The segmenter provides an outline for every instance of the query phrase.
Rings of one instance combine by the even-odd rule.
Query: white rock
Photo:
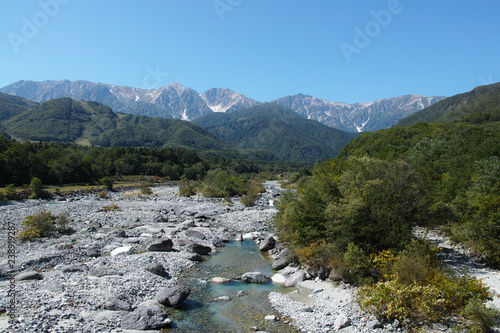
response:
[[[120,247],[115,249],[111,251],[111,256],[122,255],[127,255],[132,253],[132,246],[123,246],[125,247]]]
[[[227,278],[221,277],[215,277],[211,279],[211,282],[216,283],[217,283],[221,284],[230,282],[231,280]]]
[[[278,273],[279,274],[274,274],[272,277],[272,282],[277,283],[285,283],[286,279],[283,275]]]

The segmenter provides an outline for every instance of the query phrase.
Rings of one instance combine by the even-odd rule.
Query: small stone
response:
[[[215,277],[211,279],[211,282],[219,284],[227,283],[231,281],[230,279],[222,277]]]
[[[117,297],[113,297],[105,303],[104,307],[108,310],[117,311],[128,311],[132,310],[132,308],[130,304],[126,301],[118,298]]]
[[[274,274],[271,279],[273,281],[271,282],[278,283],[285,283],[286,279],[282,274]]]
[[[100,250],[96,248],[89,248],[86,250],[86,254],[88,257],[92,257],[95,258],[100,256],[101,254]]]
[[[341,314],[335,319],[334,326],[334,328],[337,330],[347,327],[351,325],[351,319],[346,316],[347,315]]]
[[[370,321],[366,324],[366,328],[372,330],[372,329],[381,328],[383,327],[382,323],[378,320],[375,319]]]
[[[133,253],[132,246],[123,246],[125,247],[120,247],[115,249],[111,251],[111,256],[122,255],[126,255],[131,254]]]
[[[37,280],[42,280],[43,278],[43,276],[39,273],[35,271],[30,271],[26,272],[20,273],[15,276],[15,280],[18,281]]]
[[[89,270],[89,268],[87,265],[83,264],[72,264],[70,265],[65,266],[62,268],[62,272],[66,273],[71,272],[84,272]]]
[[[114,268],[110,267],[94,267],[96,268],[92,268],[89,272],[89,275],[99,277],[116,275],[119,276],[123,276],[123,273]]]
[[[146,266],[145,269],[146,270],[154,274],[162,277],[166,275],[166,273],[165,269],[161,264],[157,263],[151,263]]]
[[[220,296],[216,297],[209,301],[214,302],[224,302],[231,301],[231,298],[228,296]]]
[[[216,247],[223,247],[224,245],[223,241],[221,239],[217,238],[213,238],[212,241],[212,245],[214,245]]]
[[[278,321],[279,319],[274,315],[266,315],[264,319],[267,321]]]

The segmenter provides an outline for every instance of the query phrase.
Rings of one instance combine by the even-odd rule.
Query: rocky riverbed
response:
[[[186,198],[178,196],[178,187],[172,186],[153,187],[153,195],[143,196],[136,190],[109,193],[107,198],[99,198],[97,194],[82,194],[50,201],[32,200],[3,203],[0,207],[2,230],[0,238],[0,312],[0,332],[141,332],[146,328],[159,333],[159,327],[171,327],[171,319],[165,314],[170,309],[157,302],[174,306],[187,292],[179,286],[183,273],[196,268],[197,263],[209,252],[223,251],[227,242],[243,238],[255,240],[263,252],[269,251],[276,274],[271,278],[274,282],[297,287],[294,291],[286,293],[271,292],[267,300],[276,311],[266,316],[265,320],[286,322],[292,330],[304,332],[388,332],[401,331],[398,322],[381,322],[360,310],[355,301],[356,289],[348,285],[331,283],[326,272],[311,273],[301,268],[287,265],[285,249],[273,241],[270,221],[276,212],[272,202],[280,196],[279,183],[266,182],[266,191],[254,207],[245,207],[234,197],[231,204],[222,200],[197,197]],[[26,216],[38,213],[45,209],[56,215],[68,213],[73,233],[23,243],[15,241],[16,265],[14,271],[9,268],[7,257],[7,226],[9,222],[15,225],[18,231],[23,229],[21,223]],[[14,285],[16,292],[16,322],[9,325],[5,311],[11,298],[8,292]],[[259,326],[247,327],[247,332],[258,331]],[[118,210],[105,210],[115,204]]]
[[[269,222],[275,212],[269,201],[279,195],[276,183],[268,183],[266,192],[254,208],[246,208],[234,197],[232,205],[222,200],[196,197],[187,198],[178,196],[178,187],[153,187],[154,194],[146,197],[138,195],[140,191],[110,192],[107,198],[101,199],[95,194],[88,194],[48,201],[40,200],[31,200],[3,203],[0,207],[2,226],[0,253],[0,304],[5,310],[9,303],[8,291],[11,287],[10,277],[16,275],[16,323],[10,326],[4,313],[0,318],[0,332],[121,332],[122,319],[133,310],[156,303],[157,290],[177,285],[177,280],[182,271],[193,268],[204,253],[218,250],[237,235],[251,232],[268,233]],[[7,255],[7,223],[13,223],[18,231],[23,229],[21,223],[26,216],[38,213],[44,209],[56,215],[68,213],[73,234],[46,238],[23,243],[16,241],[16,267],[14,271],[9,270]],[[150,248],[154,242],[167,247],[164,251]],[[153,270],[161,266],[164,271],[159,274]],[[114,204],[119,210],[105,211]],[[171,240],[171,244],[158,242],[167,238]]]

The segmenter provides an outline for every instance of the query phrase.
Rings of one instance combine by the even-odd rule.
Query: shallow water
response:
[[[214,277],[223,277],[232,279],[250,271],[259,271],[270,277],[273,275],[270,260],[263,257],[254,241],[246,240],[242,242],[232,242],[221,248],[219,253],[204,257],[205,261],[199,264],[192,270],[186,272],[180,280],[180,284],[188,285],[191,289],[191,294],[184,304],[183,309],[170,311],[173,322],[173,327],[169,332],[253,332],[252,326],[270,332],[297,332],[282,321],[272,322],[264,320],[264,316],[273,314],[278,317],[269,304],[267,296],[269,292],[274,291],[286,293],[295,290],[291,288],[284,288],[279,284],[269,282],[265,284],[245,284],[237,280],[224,284],[216,284],[209,281]],[[219,296],[229,296],[232,300],[219,302],[209,302],[214,298]],[[237,293],[244,290],[244,295],[238,298]]]

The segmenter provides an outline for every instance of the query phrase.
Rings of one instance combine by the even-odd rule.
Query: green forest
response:
[[[270,175],[297,170],[305,165],[298,163],[270,162],[257,162],[242,158],[238,154],[234,156],[208,151],[203,152],[182,148],[111,147],[85,147],[70,143],[44,142],[33,143],[29,142],[22,143],[0,136],[0,187],[11,184],[18,186],[29,184],[33,177],[39,178],[45,185],[56,185],[72,183],[97,183],[102,177],[109,177],[133,175],[144,175],[161,177],[167,180],[179,180],[183,178],[190,180],[196,180],[203,179],[209,170],[222,169],[235,172],[239,174],[257,174],[261,173]]]

